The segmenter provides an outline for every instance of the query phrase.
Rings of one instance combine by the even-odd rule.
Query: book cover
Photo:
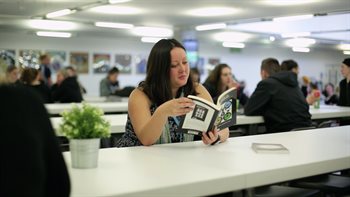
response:
[[[277,153],[284,154],[289,153],[289,151],[286,147],[281,144],[267,143],[252,143],[252,149],[257,153]]]
[[[189,95],[188,98],[192,99],[195,104],[193,111],[192,111],[181,117],[181,120],[177,131],[195,135],[202,135],[202,132],[212,131],[216,127],[220,130],[232,126],[236,124],[236,118],[237,114],[236,109],[236,105],[237,93],[236,88],[231,88],[221,94],[218,100],[216,105],[213,103],[197,96]]]

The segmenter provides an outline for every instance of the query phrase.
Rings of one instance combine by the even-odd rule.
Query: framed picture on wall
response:
[[[16,56],[15,58],[16,53],[15,55],[15,50],[9,49],[0,49],[0,66],[2,67],[15,66],[16,61],[15,60]]]
[[[144,74],[146,73],[147,63],[147,56],[145,55],[137,55],[135,58],[136,69],[136,73],[140,74]]]
[[[88,61],[89,57],[89,53],[87,52],[71,52],[70,55],[70,65],[75,67],[76,68],[78,73],[80,73],[87,74],[89,71]]]
[[[115,57],[115,66],[119,69],[120,73],[123,73],[130,74],[132,69],[131,66],[131,62],[132,56],[129,54],[116,54]]]
[[[110,67],[110,58],[111,58],[110,54],[104,53],[94,53],[93,56],[93,72],[96,73],[107,73],[109,71]]]
[[[59,70],[64,67],[64,66],[66,62],[66,53],[65,51],[55,50],[47,50],[46,53],[50,56],[51,60],[50,59],[51,64],[50,65],[53,71],[55,72]]]
[[[19,50],[19,56],[18,58],[19,66],[24,67],[33,67],[38,69],[40,66],[40,61],[39,59],[41,54],[43,54],[43,52],[39,50],[26,49],[23,49]]]

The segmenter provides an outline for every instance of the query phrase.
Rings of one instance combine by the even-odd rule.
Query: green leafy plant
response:
[[[75,104],[70,111],[64,111],[62,114],[63,119],[60,125],[59,129],[61,133],[70,139],[85,139],[110,137],[110,123],[103,118],[103,111],[100,109],[87,104],[87,103],[83,102],[82,106],[80,108]]]

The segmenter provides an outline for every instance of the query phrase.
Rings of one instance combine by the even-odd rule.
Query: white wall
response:
[[[207,60],[211,57],[215,57],[220,58],[221,62],[229,64],[232,68],[235,75],[239,80],[245,80],[247,84],[247,91],[251,93],[255,89],[256,85],[260,80],[260,68],[261,60],[268,57],[274,57],[281,61],[287,59],[293,59],[298,62],[301,69],[300,76],[305,75],[320,80],[320,72],[327,74],[328,66],[340,64],[345,57],[340,51],[330,50],[324,50],[318,49],[308,53],[294,53],[289,48],[285,48],[268,45],[251,46],[249,45],[240,52],[230,52],[229,48],[224,48],[217,44],[199,43],[199,55]],[[99,38],[82,38],[76,37],[67,39],[53,38],[46,38],[29,35],[15,35],[2,33],[0,36],[0,48],[5,49],[16,49],[18,54],[18,49],[36,49],[45,50],[50,49],[67,51],[67,57],[70,51],[76,51],[89,52],[89,61],[90,69],[89,74],[83,74],[79,75],[79,79],[87,89],[89,95],[99,95],[98,88],[99,82],[105,75],[92,73],[92,54],[96,52],[105,52],[110,53],[112,58],[111,62],[114,62],[114,54],[131,54],[133,57],[137,55],[143,55],[148,56],[153,44],[142,43],[138,41],[130,40]],[[136,86],[140,81],[144,79],[144,75],[136,74],[134,69],[132,75],[120,75],[119,79],[121,87],[131,85]],[[200,77],[203,82],[206,74]],[[131,64],[134,66],[134,57]]]

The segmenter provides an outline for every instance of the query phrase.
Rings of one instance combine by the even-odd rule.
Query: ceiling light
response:
[[[243,33],[237,32],[222,32],[214,35],[214,39],[218,41],[225,42],[243,42],[247,40],[253,36],[250,34]]]
[[[245,44],[243,43],[227,42],[223,42],[223,47],[234,48],[244,48],[245,46]]]
[[[56,37],[67,38],[71,37],[71,33],[63,32],[49,32],[43,31],[39,31],[35,33],[39,36],[52,37]]]
[[[134,25],[130,24],[123,23],[119,23],[103,22],[97,22],[96,21],[95,26],[101,27],[112,28],[129,29],[130,29],[134,27]]]
[[[307,14],[309,15],[301,15],[293,16],[281,17],[273,18],[273,21],[276,22],[282,22],[291,21],[302,20],[309,19],[315,17],[311,14]]]
[[[127,15],[138,14],[142,13],[141,9],[136,8],[132,7],[120,6],[108,5],[104,5],[106,6],[100,6],[92,8],[91,9],[92,11],[104,14],[108,14],[123,15]]]
[[[290,39],[286,41],[286,45],[292,47],[307,47],[311,45],[316,43],[316,40],[315,39],[305,38],[293,38],[295,39]]]
[[[135,34],[139,36],[158,37],[172,37],[173,35],[173,30],[168,28],[150,27],[135,27],[133,30],[134,34]]]
[[[312,34],[309,32],[294,32],[290,33],[283,33],[282,32],[281,37],[285,38],[294,37],[300,37],[309,36]]]
[[[214,16],[218,16],[229,15],[234,13],[238,10],[232,8],[224,7],[212,7],[208,8],[203,8],[191,10],[188,13],[189,15],[196,16],[210,17]]]
[[[303,4],[314,3],[320,0],[266,0],[261,3],[263,3],[268,5],[279,6],[284,6],[299,5]]]
[[[271,42],[275,41],[275,37],[274,36],[270,36],[269,39]]]
[[[46,18],[53,18],[67,15],[75,13],[77,11],[74,9],[65,9],[61,10],[53,12],[46,14]]]
[[[338,48],[341,50],[350,50],[350,44],[342,44],[338,45]]]
[[[217,23],[213,24],[209,24],[196,26],[195,29],[198,31],[212,30],[217,29],[222,29],[226,28],[227,24],[226,26],[226,23]]]
[[[294,47],[291,49],[295,52],[304,52],[305,53],[310,52],[310,49],[309,48],[301,47]]]
[[[111,4],[122,3],[132,1],[130,0],[109,0],[108,2]]]
[[[346,55],[350,55],[350,51],[343,51],[343,54]]]
[[[29,22],[29,26],[33,28],[39,29],[52,30],[71,30],[76,29],[76,24],[72,22],[64,21],[46,20],[30,20]]]
[[[155,37],[142,37],[141,40],[142,42],[147,43],[155,43],[162,39],[163,39],[165,38]]]

